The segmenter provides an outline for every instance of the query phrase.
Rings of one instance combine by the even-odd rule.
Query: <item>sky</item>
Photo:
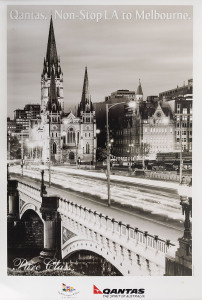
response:
[[[150,95],[157,95],[162,92],[182,85],[192,78],[193,60],[193,29],[192,6],[65,6],[50,6],[8,6],[7,31],[7,115],[13,119],[13,111],[19,108],[23,109],[25,104],[31,103],[40,104],[41,95],[41,76],[43,65],[43,60],[46,55],[50,18],[52,12],[57,50],[61,63],[64,79],[64,95],[65,111],[74,110],[81,99],[85,65],[88,69],[90,91],[92,102],[98,102],[102,101],[113,92],[119,89],[137,90],[138,82],[140,78],[145,98]],[[188,13],[188,20],[158,20],[152,19],[137,20],[136,15],[137,11],[144,14],[149,13]],[[47,19],[39,20],[26,19],[24,14],[28,12],[34,16],[38,13],[42,14]],[[94,19],[98,12],[103,17],[98,21]],[[70,13],[74,13],[79,18],[70,19]],[[128,13],[129,19],[123,19],[123,13]],[[60,19],[61,12],[64,18]],[[89,15],[93,19],[87,19]]]

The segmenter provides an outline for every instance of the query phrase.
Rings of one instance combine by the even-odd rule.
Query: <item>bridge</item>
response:
[[[8,237],[8,245],[15,243],[14,238],[18,239],[18,243],[21,243],[21,247],[37,247],[42,250],[40,254],[40,258],[51,257],[57,257],[65,261],[73,254],[82,250],[90,251],[104,258],[124,276],[161,276],[165,275],[165,258],[168,251],[176,251],[175,245],[168,240],[164,240],[157,236],[154,236],[145,231],[145,232],[102,214],[72,202],[71,199],[65,199],[54,195],[48,196],[41,196],[41,190],[25,183],[15,180],[8,180],[8,235],[10,235],[10,240]]]

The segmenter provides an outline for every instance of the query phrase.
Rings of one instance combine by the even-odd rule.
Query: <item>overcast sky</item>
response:
[[[136,90],[140,77],[145,98],[149,95],[157,95],[161,92],[181,85],[192,77],[193,51],[193,37],[192,8],[187,6],[76,6],[8,6],[8,116],[13,117],[13,111],[18,108],[23,108],[26,103],[40,103],[40,97],[41,87],[40,83],[44,57],[46,52],[51,11],[52,11],[57,50],[60,57],[62,70],[64,75],[64,93],[65,111],[72,109],[80,102],[85,68],[87,64],[92,102],[104,101],[104,97],[119,89]],[[116,10],[119,19],[107,20],[103,18],[98,23],[94,20],[60,20],[58,16],[55,20],[55,10],[69,13],[73,12],[81,17],[80,12],[82,10],[95,13],[100,12],[104,17],[104,11],[107,10],[107,17],[111,17],[112,11]],[[148,12],[155,10],[162,13],[171,12],[187,12],[191,20],[137,20],[133,18],[136,10]],[[18,13],[25,12],[41,12],[48,20],[19,20],[11,19],[10,14],[14,10],[12,16],[16,16],[16,9]],[[128,12],[132,14],[132,20],[122,20],[122,12]]]

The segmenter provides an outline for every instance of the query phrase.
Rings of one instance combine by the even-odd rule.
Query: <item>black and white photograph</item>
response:
[[[7,181],[6,250],[6,274],[8,282],[18,282],[18,278],[25,282],[24,286],[31,286],[31,282],[39,277],[51,287],[47,297],[51,299],[75,298],[80,299],[106,298],[191,299],[189,292],[186,298],[187,283],[183,285],[185,279],[189,282],[194,280],[193,254],[197,246],[192,240],[192,227],[197,220],[192,213],[192,171],[193,151],[194,95],[194,13],[193,5],[177,1],[177,5],[110,5],[56,5],[12,4],[7,6],[6,19],[7,86],[5,115],[6,129],[6,161],[7,169],[4,176]],[[168,296],[152,298],[142,278],[159,280],[159,285],[165,280],[173,280],[180,278],[181,289],[185,289],[182,297],[172,298]],[[35,290],[27,299],[46,299],[45,294],[37,298]],[[54,291],[53,279],[58,281]],[[196,293],[191,300],[200,299]],[[11,299],[18,299],[14,292]],[[88,294],[82,294],[86,288]]]

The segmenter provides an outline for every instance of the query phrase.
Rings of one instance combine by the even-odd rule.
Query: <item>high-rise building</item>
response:
[[[30,128],[31,120],[34,119],[38,119],[36,118],[40,116],[40,105],[38,104],[29,104],[25,105],[24,109],[16,109],[14,112],[14,120],[16,124],[16,132],[18,133],[22,131],[23,130],[29,130]]]
[[[167,101],[172,111],[174,117],[175,123],[175,151],[192,151],[192,114],[193,92],[193,81],[191,78],[186,86],[185,83],[182,87],[178,87],[175,89],[160,93],[159,96],[161,99],[163,96],[164,101]]]
[[[192,103],[193,101],[179,97],[174,100],[168,100],[168,102],[173,112],[174,117],[175,121],[175,150],[178,151],[188,151],[192,151]]]
[[[142,131],[142,127],[141,108],[144,102],[143,97],[143,92],[140,80],[139,82],[136,93],[132,92],[134,97],[129,97],[128,101],[124,105],[124,109],[122,113],[114,118],[114,124],[112,124],[113,136],[113,140],[114,140],[111,151],[113,155],[124,160],[134,160],[141,157],[142,137],[143,133]],[[134,101],[134,106],[132,107],[129,106],[130,101]]]
[[[7,130],[8,134],[15,133],[16,131],[16,122],[15,121],[10,119],[11,118],[7,118]]]

